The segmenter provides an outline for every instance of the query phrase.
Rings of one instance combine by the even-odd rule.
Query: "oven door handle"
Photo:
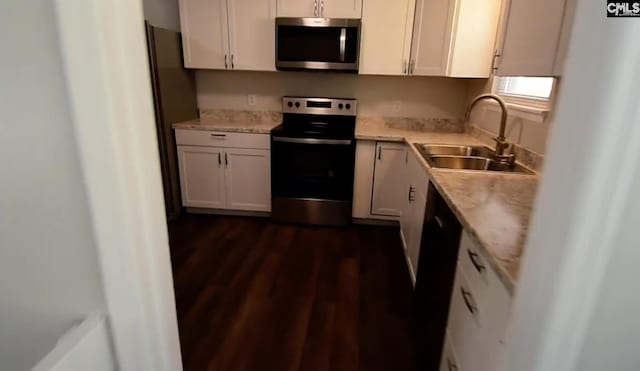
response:
[[[339,38],[339,46],[340,58],[340,62],[345,62],[346,44],[346,28],[342,27],[341,30]]]
[[[328,139],[306,138],[300,138],[278,137],[273,137],[274,142],[294,143],[301,144],[310,144],[333,145],[343,145],[345,146],[353,144],[352,140],[346,139],[345,140],[341,139]]]

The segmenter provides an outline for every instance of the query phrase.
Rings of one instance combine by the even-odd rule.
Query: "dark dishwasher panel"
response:
[[[430,183],[428,193],[418,266],[414,295],[414,304],[416,323],[415,328],[419,359],[419,369],[426,371],[438,371],[445,337],[450,302],[457,262],[457,258],[462,228],[458,220],[434,186]]]

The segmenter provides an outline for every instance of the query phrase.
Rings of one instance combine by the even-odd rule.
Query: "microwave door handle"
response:
[[[344,62],[345,60],[346,39],[346,28],[341,28],[340,37],[340,62]]]

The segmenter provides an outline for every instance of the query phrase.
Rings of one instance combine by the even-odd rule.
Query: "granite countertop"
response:
[[[509,292],[513,294],[519,277],[520,269],[520,260],[524,250],[531,215],[539,180],[538,175],[530,175],[431,168],[413,145],[417,141],[407,140],[435,187],[443,197],[472,239],[484,252],[493,268]]]
[[[174,129],[205,130],[228,132],[250,133],[267,134],[281,123],[282,117],[280,112],[264,111],[244,111],[222,110],[203,110],[199,119],[192,120],[176,123],[172,125]]]
[[[414,152],[436,188],[457,216],[466,231],[483,252],[508,291],[513,295],[520,272],[520,261],[526,240],[530,218],[539,180],[538,176],[534,175],[442,169],[431,168],[423,158],[413,144],[418,143],[473,145],[487,145],[476,137],[467,134],[446,123],[442,126],[439,121],[434,122],[436,127],[420,128],[413,128],[411,123],[399,123],[395,125],[387,120],[371,118],[359,119],[356,128],[356,138],[362,140],[371,140],[405,142]],[[433,119],[425,124],[432,125]]]

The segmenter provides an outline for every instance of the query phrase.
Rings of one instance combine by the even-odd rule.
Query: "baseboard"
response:
[[[399,226],[399,221],[397,220],[381,220],[377,219],[359,218],[353,218],[352,221],[353,224],[362,225],[386,226],[400,227]]]
[[[196,214],[207,214],[218,215],[237,216],[260,217],[271,217],[271,212],[253,211],[232,210],[222,209],[196,208],[191,207],[187,207],[186,210],[187,213]]]

